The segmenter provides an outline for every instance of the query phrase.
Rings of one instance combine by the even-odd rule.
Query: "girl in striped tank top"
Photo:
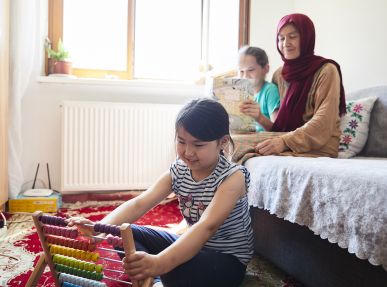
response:
[[[154,286],[177,286],[214,287],[239,286],[243,280],[247,265],[253,254],[253,239],[247,197],[247,191],[249,183],[249,173],[244,167],[230,162],[223,156],[223,150],[228,149],[233,143],[229,133],[229,117],[222,105],[213,100],[207,98],[194,100],[185,105],[179,113],[175,124],[176,132],[176,149],[178,158],[164,174],[147,191],[123,204],[103,219],[100,223],[117,225],[127,222],[133,222],[160,202],[172,192],[176,194],[182,214],[189,228],[180,236],[172,233],[131,224],[137,251],[122,261],[127,274],[133,279],[140,280],[151,276],[155,277]]]

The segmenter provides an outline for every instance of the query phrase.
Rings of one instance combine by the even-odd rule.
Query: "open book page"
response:
[[[255,122],[253,118],[249,116],[242,114],[239,109],[240,104],[244,101],[254,99],[254,92],[253,81],[249,79],[233,78],[216,78],[213,83],[213,88],[212,90],[214,98],[220,102],[224,106],[230,117],[230,128],[232,132],[236,133],[255,132]]]

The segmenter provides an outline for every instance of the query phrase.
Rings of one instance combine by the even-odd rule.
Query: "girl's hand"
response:
[[[261,113],[260,105],[254,101],[250,100],[246,100],[239,106],[240,112],[253,118],[254,118],[255,121],[259,122],[259,120],[262,114]]]
[[[268,139],[262,142],[258,143],[256,147],[255,148],[256,152],[260,154],[265,156],[266,155],[279,154],[284,151],[288,149],[284,141],[281,137],[277,137],[277,138]]]
[[[141,280],[145,279],[149,277],[154,277],[163,274],[163,268],[158,255],[152,255],[142,251],[138,251],[126,257],[123,258],[123,264],[124,272],[129,275],[130,278],[134,280]]]
[[[91,226],[85,226],[85,224],[89,224],[94,225],[94,224],[95,223],[90,220],[82,217],[72,217],[67,219],[68,227],[76,226],[80,232],[84,235],[88,236],[92,236],[95,235],[94,228]]]

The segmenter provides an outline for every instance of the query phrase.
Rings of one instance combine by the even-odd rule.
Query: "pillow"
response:
[[[363,98],[356,100],[346,101],[346,109],[347,113],[343,116],[342,115],[340,126],[342,133],[340,139],[339,151],[338,158],[349,158],[354,156],[358,154],[363,148],[367,142],[369,127],[370,118],[371,112],[377,97],[372,96],[372,97]]]

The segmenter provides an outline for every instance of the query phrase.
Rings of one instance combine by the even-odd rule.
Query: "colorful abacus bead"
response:
[[[89,252],[81,250],[71,248],[52,244],[49,244],[50,252],[52,254],[58,254],[76,258],[78,259],[94,261],[94,262],[98,261],[99,257],[99,254],[95,252]]]
[[[98,233],[101,233],[102,232],[102,228],[103,224],[99,223],[95,223],[94,226],[94,231]]]
[[[80,269],[82,269],[93,272],[101,273],[103,268],[101,264],[97,264],[80,260],[70,257],[65,256],[58,254],[54,254],[53,258],[53,262],[75,268]]]
[[[63,246],[86,251],[94,251],[96,247],[95,244],[85,240],[82,241],[69,238],[60,237],[52,235],[47,235],[46,238],[47,242],[49,243]]]
[[[69,274],[64,273],[60,273],[59,276],[59,283],[67,282],[85,287],[106,287],[107,285],[105,283],[89,279],[84,278]]]
[[[83,286],[73,284],[68,282],[63,282],[62,285],[62,287],[81,287]]]
[[[96,223],[95,225],[94,223],[94,231],[98,233],[102,233],[111,234],[116,236],[120,236],[120,229],[118,226],[107,224]]]
[[[60,226],[67,226],[67,224],[64,218],[55,216],[43,215],[42,215],[38,218],[42,223],[46,224]]]
[[[115,247],[119,247],[122,248],[123,246],[122,238],[118,237],[119,236],[114,236],[110,234],[106,236],[107,243]]]
[[[55,264],[55,268],[58,272],[65,273],[82,277],[95,280],[100,281],[103,279],[103,274],[101,273],[86,271],[88,270],[79,269],[71,267],[61,264]]]
[[[61,227],[49,225],[43,225],[42,228],[44,233],[49,234],[60,236],[67,237],[74,239],[78,237],[78,230],[74,228]]]

